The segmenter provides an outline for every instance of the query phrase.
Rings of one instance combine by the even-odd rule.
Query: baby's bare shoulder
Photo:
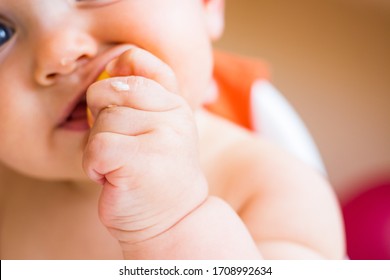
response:
[[[270,249],[272,255],[275,247],[290,248],[297,246],[303,247],[301,258],[307,258],[312,251],[329,258],[336,258],[341,256],[343,247],[342,223],[336,198],[331,187],[325,178],[310,167],[282,150],[275,145],[246,131],[229,124],[215,120],[214,128],[209,131],[218,131],[209,139],[215,142],[208,147],[214,147],[214,156],[208,159],[214,162],[206,166],[213,166],[212,170],[220,176],[210,175],[213,188],[218,190],[217,194],[230,203],[244,221],[256,242],[260,245]],[[281,257],[275,255],[271,257]]]
[[[207,113],[203,120],[203,125],[200,129],[200,146],[202,163],[206,168],[206,172],[219,174],[223,174],[222,178],[228,178],[227,181],[235,183],[227,185],[239,185],[247,190],[258,191],[263,188],[267,188],[270,185],[264,184],[266,180],[280,178],[279,173],[284,171],[284,177],[293,175],[290,171],[292,166],[302,165],[290,156],[271,143],[268,142],[252,132],[242,128],[222,118]]]
[[[287,161],[286,156],[271,144],[267,142],[252,132],[242,128],[220,117],[208,114],[205,118],[204,125],[200,130],[201,163],[204,168],[210,187],[211,193],[221,197],[230,203],[237,211],[245,205],[255,195],[266,191],[269,192],[274,188],[271,182],[277,176],[277,172],[282,170],[281,162]]]
[[[204,165],[208,167],[215,167],[213,171],[219,173],[225,173],[225,176],[231,176],[242,182],[240,185],[251,186],[253,191],[265,190],[263,188],[272,188],[275,192],[280,188],[288,188],[283,184],[278,184],[283,181],[289,182],[289,185],[308,185],[302,182],[315,181],[325,183],[323,178],[319,173],[276,145],[249,131],[216,116],[212,115],[207,115],[207,128],[201,129],[201,157]]]
[[[315,257],[335,259],[342,258],[344,254],[343,224],[337,199],[332,188],[326,179],[314,169],[286,153],[270,143],[261,140],[254,143],[250,141],[243,147],[239,159],[246,163],[241,168],[238,163],[236,175],[240,180],[241,185],[237,185],[239,190],[244,185],[250,194],[249,199],[243,203],[239,214],[248,227],[266,257],[273,258],[285,258],[291,249],[296,257],[305,259]]]

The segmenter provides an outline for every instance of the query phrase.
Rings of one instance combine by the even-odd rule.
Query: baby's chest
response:
[[[96,213],[97,209],[90,210],[82,209],[68,209],[59,203],[57,203],[57,207],[49,208],[36,205],[10,206],[4,214],[2,219],[0,241],[0,255],[2,259],[121,259],[122,255],[118,244],[101,224]]]

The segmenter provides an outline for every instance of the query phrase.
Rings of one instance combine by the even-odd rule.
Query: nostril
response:
[[[37,72],[36,76],[36,80],[41,84],[47,86],[51,85],[56,82],[56,80],[60,78],[61,76],[65,76],[70,74],[74,72],[77,67],[76,63],[72,63],[71,60],[62,59],[57,65],[54,65],[46,67],[46,69],[39,69]],[[47,69],[47,68],[51,68],[52,69]]]
[[[46,74],[46,76],[42,77],[41,84],[47,86],[52,85],[56,80],[58,76],[58,73],[48,73],[50,74]]]
[[[84,54],[85,55],[82,55],[76,60],[81,61],[88,60],[90,57],[88,55]]]
[[[58,74],[54,72],[48,73],[44,73],[37,71],[37,72],[34,76],[36,77],[34,77],[37,83],[43,86],[48,86],[52,85],[56,81]]]
[[[51,80],[56,79],[54,78],[58,75],[56,73],[52,73],[50,74],[49,74],[45,77],[49,80]]]
[[[69,55],[58,59],[59,55],[53,57],[50,61],[46,60],[37,67],[36,75],[36,79],[41,85],[49,86],[57,82],[57,80],[63,76],[68,76],[74,72],[80,67],[86,63],[90,60],[90,56],[86,54],[82,54],[78,56]]]

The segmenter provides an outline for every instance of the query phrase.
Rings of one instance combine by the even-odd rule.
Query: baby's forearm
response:
[[[203,204],[165,232],[155,237],[145,241],[131,244],[121,243],[125,259],[260,259],[261,257],[256,245],[243,223],[234,211],[226,203],[219,199],[214,197],[209,197]]]

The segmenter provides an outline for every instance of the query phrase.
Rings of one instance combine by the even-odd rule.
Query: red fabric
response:
[[[230,53],[219,51],[215,51],[214,56],[215,62],[214,73],[214,77],[218,85],[219,91],[218,99],[214,103],[208,104],[205,107],[209,110],[246,128],[251,129],[253,128],[251,119],[250,104],[250,98],[251,88],[255,80],[262,79],[269,79],[269,73],[267,65],[263,62],[259,60],[236,55]]]
[[[377,183],[373,183],[368,186],[366,191],[362,192],[343,204],[343,212],[346,231],[348,258],[358,260],[390,260],[390,179]]]

